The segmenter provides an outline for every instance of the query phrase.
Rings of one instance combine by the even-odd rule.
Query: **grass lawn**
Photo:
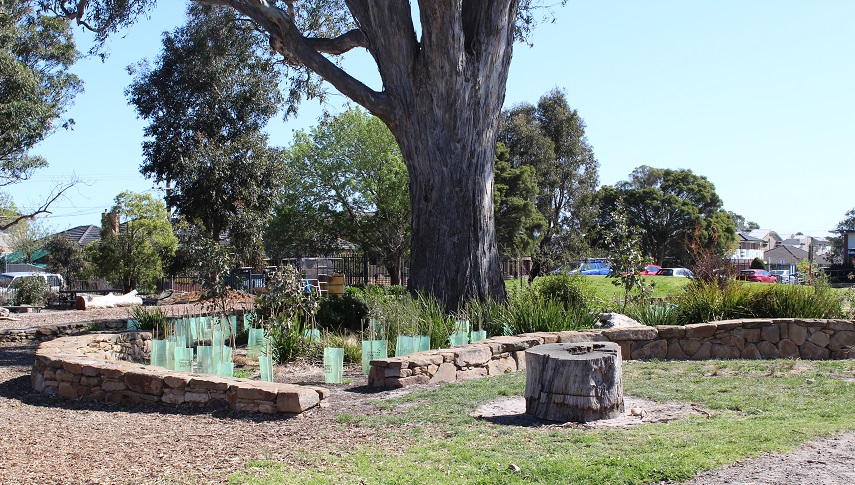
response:
[[[373,484],[446,483],[496,484],[507,483],[604,483],[639,484],[690,479],[694,474],[766,452],[782,452],[808,440],[855,428],[855,361],[731,361],[689,362],[624,362],[624,394],[665,402],[672,401],[691,402],[712,416],[697,416],[667,423],[639,425],[623,429],[582,429],[502,425],[469,416],[479,405],[504,396],[522,396],[525,383],[524,372],[415,391],[395,399],[376,402],[386,412],[365,416],[342,414],[336,421],[337,425],[362,427],[377,435],[374,444],[323,451],[321,446],[294,452],[294,466],[269,460],[250,463],[244,471],[231,477],[231,483],[269,484],[278,483],[369,483]]]
[[[623,298],[623,289],[612,283],[620,280],[606,276],[592,275],[590,276],[579,276],[590,285],[593,290],[594,294],[607,301],[614,300],[618,300]],[[654,283],[652,297],[657,298],[661,298],[678,295],[691,280],[687,278],[675,277],[662,277],[651,276],[647,277],[643,277],[645,282],[650,282]],[[506,285],[508,289],[520,286],[520,279],[514,280],[506,280]],[[523,284],[528,287],[528,282],[524,278]]]

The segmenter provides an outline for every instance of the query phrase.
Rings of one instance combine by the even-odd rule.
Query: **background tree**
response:
[[[579,256],[587,250],[586,234],[596,214],[595,196],[598,185],[598,163],[585,135],[585,122],[568,104],[563,90],[555,89],[540,98],[537,105],[521,104],[503,112],[500,128],[499,140],[508,147],[512,167],[531,166],[536,173],[538,190],[537,208],[544,218],[545,226],[533,261],[532,276],[552,270],[569,257]]]
[[[753,221],[746,221],[745,217],[739,214],[729,211],[727,213],[731,216],[734,225],[737,231],[741,232],[745,232],[756,229],[760,228],[759,224]]]
[[[121,286],[125,292],[135,289],[145,292],[153,290],[155,281],[163,275],[163,269],[175,252],[177,240],[173,233],[165,204],[148,194],[141,194],[125,191],[116,196],[114,206],[102,221],[101,241],[87,246],[85,251],[87,258],[93,263],[96,274]],[[114,214],[115,220],[109,218]]]
[[[611,215],[619,203],[625,207],[630,221],[642,229],[641,239],[643,251],[660,265],[664,265],[667,259],[673,265],[690,263],[691,241],[698,241],[705,246],[712,246],[718,253],[730,250],[735,242],[735,230],[732,217],[722,210],[722,201],[716,193],[714,185],[704,177],[696,175],[689,170],[657,169],[642,165],[631,173],[628,181],[620,182],[614,186],[605,186],[599,191],[600,207],[597,222],[599,227],[606,231],[613,227],[615,222]]]
[[[47,161],[40,157],[28,155],[31,149],[61,126],[67,128],[73,124],[73,120],[62,118],[76,94],[82,90],[81,81],[69,71],[78,55],[67,20],[36,11],[36,1],[22,0],[0,0],[0,188],[29,179],[37,169],[47,166]],[[0,220],[0,230],[5,230],[20,222],[49,211],[49,207],[73,183],[57,185],[42,205]]]
[[[47,271],[60,274],[67,283],[75,279],[85,277],[89,271],[88,264],[85,259],[83,253],[83,249],[77,244],[58,234],[54,234],[47,238],[44,248],[47,252],[45,259],[46,267]]]
[[[33,263],[34,256],[45,247],[49,231],[40,220],[27,219],[20,222],[8,230],[7,237],[11,248],[18,258],[18,262],[26,264]]]
[[[334,1],[196,0],[201,3],[229,6],[247,18],[260,31],[269,37],[269,45],[294,68],[286,75],[291,82],[290,99],[296,102],[302,93],[314,98],[325,94],[317,82],[320,78],[382,120],[389,127],[398,142],[408,170],[412,218],[411,289],[435,294],[450,311],[469,298],[505,300],[506,294],[495,235],[492,187],[496,136],[515,37],[524,38],[534,24],[538,0],[463,0],[458,2],[362,0]],[[156,0],[113,1],[109,0],[45,0],[56,13],[90,27],[99,41],[128,25],[155,5]],[[372,89],[345,71],[334,57],[363,47],[377,66],[382,90]],[[418,32],[413,18],[419,18]]]
[[[828,260],[834,265],[840,265],[844,263],[847,256],[847,250],[843,246],[843,239],[842,235],[828,237],[830,249],[827,255]],[[855,230],[855,207],[846,212],[842,220],[838,222],[835,231],[840,231]]]
[[[497,239],[500,252],[506,260],[531,254],[545,225],[544,217],[537,211],[535,203],[538,193],[535,170],[532,166],[526,165],[514,169],[509,160],[509,151],[503,144],[498,143],[495,167],[494,198]]]
[[[144,62],[130,70],[136,74],[127,94],[141,117],[149,121],[144,134],[150,138],[143,143],[144,162],[140,172],[167,186],[166,202],[202,230],[215,244],[227,231],[238,262],[253,266],[261,266],[264,254],[261,238],[273,203],[275,190],[281,185],[282,171],[279,151],[268,147],[264,126],[277,111],[282,98],[277,86],[281,74],[270,57],[258,55],[267,42],[261,34],[241,24],[233,10],[194,5],[188,9],[188,23],[163,37],[163,50],[153,67]]]
[[[642,269],[650,259],[642,253],[639,235],[643,231],[629,223],[627,211],[620,202],[616,208],[611,215],[611,219],[614,223],[605,236],[605,243],[608,248],[611,261],[611,270],[608,277],[613,278],[612,283],[624,291],[622,311],[626,311],[627,307],[631,301],[648,297],[652,292],[653,284],[645,282],[641,274]]]
[[[292,186],[295,190],[291,198],[312,206],[315,219],[312,227],[357,245],[384,264],[391,277],[392,284],[399,284],[402,264],[410,244],[410,202],[407,186],[407,172],[395,139],[380,120],[357,108],[352,108],[338,116],[325,119],[309,133],[298,131],[287,155],[291,172],[299,174]]]

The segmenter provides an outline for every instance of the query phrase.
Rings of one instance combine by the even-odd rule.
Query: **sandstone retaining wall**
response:
[[[371,361],[371,368],[368,379],[370,387],[396,388],[425,383],[445,383],[472,379],[525,369],[525,350],[537,345],[560,342],[609,341],[620,345],[623,359],[660,359],[679,360],[799,358],[813,360],[838,359],[855,357],[855,321],[842,320],[794,319],[747,319],[714,322],[682,326],[635,327],[557,332],[546,332],[496,337],[463,346],[422,352],[396,357]]]
[[[118,330],[127,328],[127,319],[101,319],[82,322],[38,326],[16,329],[0,329],[0,342],[45,341],[51,340],[59,337],[73,335],[88,331],[93,328],[101,330]]]
[[[33,389],[38,392],[57,395],[67,398],[124,403],[157,402],[174,405],[186,404],[200,406],[224,404],[236,410],[267,413],[298,414],[317,405],[329,395],[329,390],[321,387],[302,386],[174,371],[132,362],[146,360],[149,354],[151,334],[147,332],[124,332],[104,334],[90,334],[58,338],[42,343],[37,350],[31,376]]]

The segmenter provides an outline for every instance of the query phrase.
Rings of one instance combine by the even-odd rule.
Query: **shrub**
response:
[[[676,304],[663,301],[638,301],[627,306],[625,314],[642,324],[651,326],[660,325],[680,325],[680,307]]]
[[[343,330],[360,331],[363,319],[368,315],[368,308],[349,287],[342,297],[334,297],[322,299],[319,304],[316,320],[319,326],[338,331]]]
[[[15,300],[15,305],[24,305],[43,306],[45,305],[50,288],[47,282],[39,276],[23,278],[17,286]]]
[[[588,282],[585,277],[563,274],[556,274],[539,278],[534,281],[531,288],[540,300],[551,300],[560,303],[566,309],[585,307],[593,298],[593,293]]]
[[[147,330],[152,332],[156,338],[165,338],[168,321],[166,314],[158,307],[147,307],[138,305],[132,308],[130,317],[136,321],[138,330]]]
[[[765,270],[766,268],[765,262],[760,258],[759,257],[755,257],[752,261],[749,267],[751,269],[761,269]]]
[[[777,285],[769,285],[751,292],[751,306],[755,316],[766,318],[843,318],[847,316],[845,311],[843,298],[837,294],[827,285],[820,284],[815,286]]]
[[[723,285],[712,282],[707,282],[696,280],[686,287],[683,293],[677,300],[680,324],[690,324],[729,319],[753,317],[750,294],[743,285],[732,281]]]

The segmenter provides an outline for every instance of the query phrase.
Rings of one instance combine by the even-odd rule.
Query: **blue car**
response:
[[[605,259],[596,259],[592,258],[584,260],[572,262],[560,269],[555,271],[555,273],[563,273],[579,275],[608,275],[611,271],[611,269],[609,261]]]

